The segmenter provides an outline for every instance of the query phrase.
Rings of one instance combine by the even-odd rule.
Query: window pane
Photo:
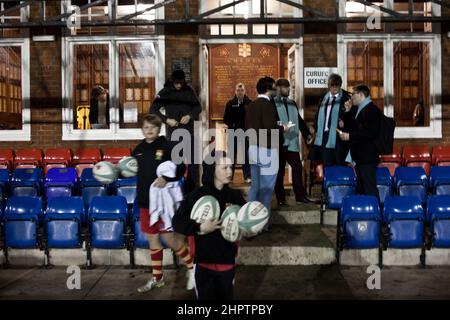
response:
[[[430,74],[429,65],[429,44],[422,42],[394,42],[394,114],[398,126],[429,126],[429,111],[430,107],[429,78]]]
[[[80,44],[74,46],[73,96],[72,100],[74,104],[74,129],[81,129],[109,128],[109,95],[104,93],[97,97],[92,96],[94,87],[100,86],[107,90],[109,89],[109,49],[107,44]]]
[[[0,130],[18,130],[22,129],[22,97],[21,52],[21,47],[17,46],[0,46]]]
[[[395,23],[394,25],[395,31],[406,32],[432,32],[432,23],[412,23],[406,22],[404,23]],[[431,6],[431,1],[421,1],[415,0],[413,4],[413,15],[423,17],[432,15]],[[403,14],[408,14],[409,11],[408,0],[394,0],[394,10],[395,10]]]
[[[126,43],[124,44],[119,44],[119,103],[120,107],[119,114],[121,128],[139,128],[140,119],[149,111],[151,102],[155,95],[155,49],[153,43]]]
[[[381,17],[381,12],[375,7],[371,6],[367,6],[358,2],[354,1],[346,1],[345,6],[345,11],[346,17]],[[346,32],[382,32],[384,29],[384,24],[382,23],[378,26],[375,19],[370,21],[367,23],[350,23],[346,24]],[[383,1],[379,2],[373,2],[374,5],[378,6],[383,7]]]
[[[359,41],[357,42],[349,42],[347,45],[347,84],[349,91],[355,85],[363,83],[369,86],[371,90],[371,97],[373,101],[380,109],[384,109],[384,92],[383,69],[383,42],[367,41]]]

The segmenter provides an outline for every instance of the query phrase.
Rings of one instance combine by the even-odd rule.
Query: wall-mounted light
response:
[[[38,36],[33,36],[32,39],[35,42],[51,42],[55,41],[55,36],[53,35],[36,35]]]

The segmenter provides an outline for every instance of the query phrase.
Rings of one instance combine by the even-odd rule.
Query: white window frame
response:
[[[357,41],[378,41],[383,42],[384,70],[383,69],[384,81],[384,114],[395,118],[393,101],[394,91],[394,67],[393,46],[394,42],[402,41],[413,42],[425,42],[429,43],[430,56],[429,54],[430,74],[429,90],[430,94],[430,117],[429,126],[425,127],[417,127],[413,126],[405,127],[396,127],[395,134],[395,138],[401,139],[414,138],[442,138],[442,107],[440,98],[442,93],[441,46],[441,34],[429,33],[404,33],[392,34],[372,33],[367,32],[363,33],[352,33],[338,34],[337,41],[338,70],[343,79],[343,86],[347,88],[347,43]],[[432,8],[433,15],[440,16],[440,7],[433,3]],[[340,0],[340,11],[341,15],[345,13],[345,0]],[[392,7],[393,1],[385,0],[386,7]]]
[[[72,107],[73,87],[73,63],[63,63],[62,74],[62,95],[63,99],[62,118],[62,140],[135,140],[144,138],[140,128],[128,129],[120,128],[119,119],[118,93],[119,75],[119,57],[117,48],[120,43],[135,43],[152,42],[155,47],[155,85],[157,90],[163,86],[165,74],[165,52],[164,35],[151,37],[147,36],[124,37],[108,36],[89,37],[91,36],[67,38],[62,43],[62,54],[64,61],[73,61],[73,49],[75,45],[82,44],[108,44],[109,48],[109,67],[110,117],[110,124],[109,129],[94,129],[82,130],[73,128],[73,111]]]
[[[0,141],[31,141],[31,123],[30,100],[30,40],[27,38],[11,38],[9,39],[0,39],[0,46],[21,46],[21,82],[22,86],[21,90],[22,94],[22,129],[18,130],[0,130]]]

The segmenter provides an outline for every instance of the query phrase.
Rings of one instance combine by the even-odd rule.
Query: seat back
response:
[[[51,164],[64,164],[68,167],[71,163],[72,157],[70,148],[50,148],[45,151],[44,160],[44,165]]]
[[[134,239],[133,246],[136,248],[149,249],[149,244],[147,234],[143,232],[142,231],[140,223],[140,210],[137,204],[136,200],[133,205],[132,214],[132,230],[134,235]]]
[[[88,164],[94,164],[97,162],[101,161],[101,154],[100,149],[96,148],[79,148],[74,151],[73,160],[73,164],[75,165],[83,163]]]
[[[403,158],[405,166],[417,166],[422,167],[425,171],[427,175],[429,175],[431,163],[431,154],[428,146],[412,145],[408,145],[403,148]]]
[[[100,196],[93,198],[89,207],[88,215],[89,219],[89,225],[91,237],[91,246],[95,248],[103,248],[107,249],[122,248],[125,246],[125,232],[127,213],[128,211],[126,199],[120,196]]]
[[[57,198],[52,198],[48,200],[47,208],[45,218],[45,228],[48,248],[79,248],[81,245],[81,222],[85,214],[83,201],[81,197],[59,197]]]
[[[430,229],[432,236],[432,246],[439,248],[450,248],[450,195],[434,195],[429,197],[427,205],[427,218],[430,224]]]
[[[42,220],[43,215],[41,199],[36,197],[10,197],[7,202],[4,213],[4,222],[5,244],[6,248],[17,248],[21,249],[28,248],[35,248],[39,246],[38,231],[39,221]]]
[[[126,198],[129,208],[134,203],[136,196],[137,180],[136,176],[131,178],[120,178],[115,181],[113,185],[113,193],[118,196],[122,196]]]
[[[40,194],[42,183],[42,169],[38,168],[18,168],[13,171],[11,182],[11,196],[39,196]]]
[[[386,196],[391,196],[393,193],[393,178],[391,177],[389,169],[385,167],[378,167],[377,170],[376,174],[377,186],[379,192],[380,202],[380,203],[384,203]]]
[[[415,248],[422,247],[424,240],[424,213],[421,201],[417,197],[411,196],[394,196],[386,198],[384,206],[383,219],[388,225],[389,235],[388,242],[388,246],[394,248]]]
[[[9,169],[10,171],[13,167],[14,159],[14,154],[12,149],[0,149],[0,168],[5,169]]]
[[[355,184],[356,186],[355,176],[353,168],[349,167],[341,166],[343,167],[337,166],[333,167],[326,167],[324,170],[324,180],[323,184],[326,200],[326,204],[327,208],[334,209],[340,209],[342,204],[342,200],[347,196],[355,193]]]
[[[343,199],[341,211],[341,227],[345,236],[345,242],[344,247],[349,248],[361,249],[366,248],[378,248],[380,241],[381,216],[377,198],[372,196],[351,195]]]
[[[450,194],[450,166],[432,166],[430,172],[430,184],[431,192],[435,194],[440,195]]]
[[[432,165],[436,166],[440,166],[443,162],[448,163],[450,162],[450,146],[434,146],[432,149]]]
[[[401,196],[415,196],[419,198],[425,204],[428,188],[428,179],[423,168],[419,167],[400,167],[396,169],[394,176],[394,184],[397,194]]]
[[[393,149],[393,153],[390,155],[380,155],[380,162],[384,163],[385,162],[390,162],[397,163],[400,165],[403,163],[402,158],[401,148],[397,147],[399,146],[394,145]]]
[[[16,168],[17,168],[21,166],[34,167],[41,167],[42,165],[42,150],[40,149],[17,149],[16,152],[14,160],[14,164]]]
[[[131,155],[131,152],[129,148],[104,148],[103,151],[103,161],[107,161],[113,163],[118,163],[122,158],[127,157]]]

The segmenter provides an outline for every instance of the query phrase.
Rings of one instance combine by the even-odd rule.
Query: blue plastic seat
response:
[[[88,214],[90,234],[90,243],[91,247],[96,248],[114,249],[119,248],[124,248],[126,244],[126,236],[125,238],[127,215],[128,211],[126,199],[121,196],[99,196],[93,198],[90,204]]]
[[[395,170],[394,179],[394,184],[398,195],[403,196],[414,196],[418,198],[424,204],[427,198],[428,184],[428,180],[425,171],[422,167],[399,167]]]
[[[108,186],[101,183],[95,179],[92,172],[92,168],[85,168],[81,174],[80,183],[81,193],[84,203],[86,211],[88,209],[91,201],[94,197],[101,196],[108,196]]]
[[[446,166],[432,166],[430,172],[430,186],[432,194],[441,195],[450,195],[450,167]]]
[[[44,221],[47,239],[47,244],[48,248],[79,248],[82,242],[81,235],[81,224],[82,218],[85,214],[84,205],[83,201],[81,197],[56,197],[48,199],[47,208]]]
[[[377,170],[376,174],[377,186],[379,193],[380,203],[383,204],[387,196],[392,196],[393,194],[393,180],[387,167],[378,167]]]
[[[377,198],[373,196],[352,195],[343,199],[340,218],[340,228],[345,240],[341,247],[346,248],[359,249],[374,248],[379,248],[381,228],[381,215]]]
[[[383,219],[388,228],[388,237],[387,241],[388,247],[397,248],[418,248],[423,246],[424,242],[424,222],[425,218],[422,203],[417,196],[393,196],[386,198],[384,206]]]
[[[122,196],[126,198],[128,205],[130,209],[132,207],[136,197],[136,189],[137,179],[136,177],[132,177],[130,178],[120,178],[116,180],[113,184],[113,188],[114,192],[113,193],[118,196]]]
[[[18,168],[13,171],[13,173],[10,186],[11,186],[11,196],[29,196],[33,197],[40,196],[41,189],[42,183],[42,169],[38,168]]]
[[[325,204],[327,208],[337,210],[341,208],[342,204],[342,200],[347,196],[351,195],[355,193],[355,187],[356,183],[353,168],[347,167],[336,166],[334,167],[326,167],[324,170],[324,178],[323,185],[325,196]]]
[[[134,236],[134,246],[135,248],[139,248],[148,249],[149,247],[148,237],[147,237],[146,233],[145,233],[141,231],[140,220],[140,210],[138,206],[136,201],[133,206],[132,215],[132,229]]]
[[[7,192],[10,182],[9,172],[8,169],[0,169],[0,203],[2,208],[3,206],[3,202],[6,198],[7,196]]]
[[[68,197],[74,194],[78,184],[78,176],[75,168],[51,168],[47,173],[44,182],[45,193],[47,198],[58,197]]]
[[[427,219],[430,223],[430,229],[432,236],[432,246],[439,248],[450,248],[450,195],[434,195],[429,197],[427,204]]]
[[[8,199],[5,209],[3,218],[4,228],[5,246],[8,248],[17,248],[21,249],[26,248],[37,248],[39,244],[38,232],[39,222],[43,217],[42,202],[40,198],[36,197],[30,197],[16,196]]]

